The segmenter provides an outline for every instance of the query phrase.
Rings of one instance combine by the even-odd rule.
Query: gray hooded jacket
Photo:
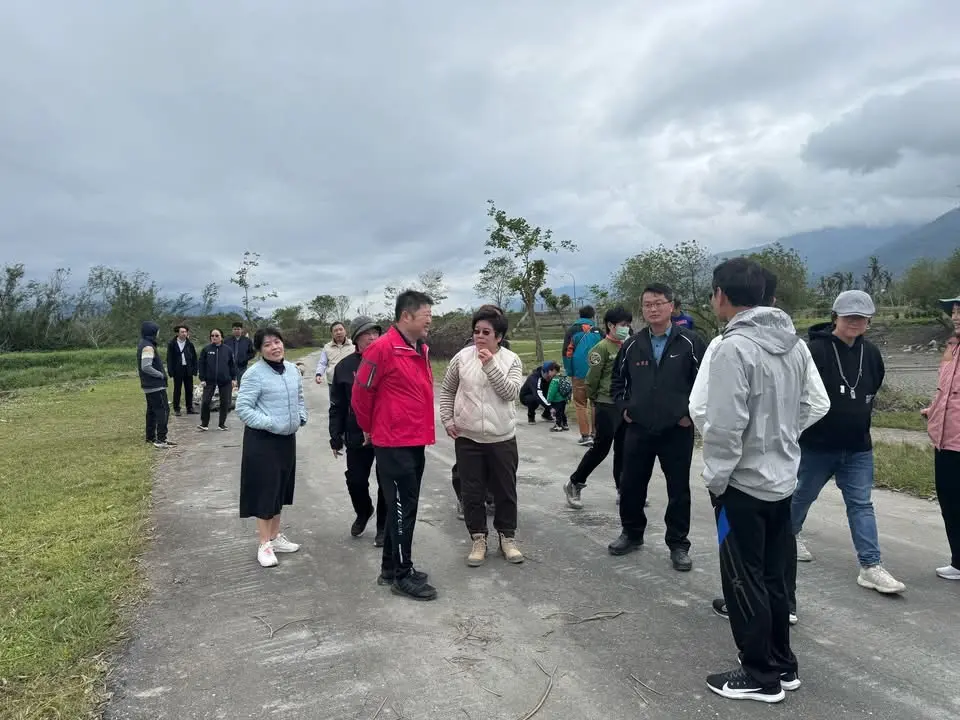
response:
[[[703,431],[704,480],[711,493],[720,497],[730,486],[763,501],[776,501],[789,497],[796,487],[800,453],[798,440],[813,411],[807,369],[811,356],[797,336],[791,319],[784,311],[770,307],[756,307],[741,312],[731,320],[715,350],[709,369],[707,408]]]

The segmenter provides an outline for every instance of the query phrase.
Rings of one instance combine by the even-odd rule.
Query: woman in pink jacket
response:
[[[936,488],[952,556],[950,564],[936,570],[937,575],[943,579],[960,581],[960,296],[940,301],[944,311],[951,315],[955,334],[948,342],[940,366],[937,392],[931,405],[921,412],[928,418],[928,433],[935,448],[935,476]]]

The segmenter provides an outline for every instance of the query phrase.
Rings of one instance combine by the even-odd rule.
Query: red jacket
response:
[[[372,445],[382,447],[411,447],[435,444],[434,384],[428,346],[422,342],[413,347],[395,327],[391,327],[383,336],[365,349],[355,379],[351,402],[358,424],[363,431],[372,434]]]

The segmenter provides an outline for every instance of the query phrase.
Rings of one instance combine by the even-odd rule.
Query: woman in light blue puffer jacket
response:
[[[288,540],[279,530],[282,506],[292,504],[295,484],[296,454],[295,433],[308,421],[301,376],[295,365],[284,360],[284,347],[281,332],[273,327],[257,330],[254,339],[254,347],[261,355],[261,361],[254,364],[245,374],[236,400],[236,413],[245,424],[241,465],[240,514],[241,518],[256,517],[259,538],[258,561],[264,568],[278,565],[275,553],[291,553],[299,550],[299,545]]]

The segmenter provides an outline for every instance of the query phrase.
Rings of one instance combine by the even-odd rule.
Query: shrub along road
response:
[[[412,603],[375,584],[380,559],[369,530],[360,540],[348,536],[352,515],[343,480],[343,464],[331,458],[325,430],[326,389],[307,385],[312,420],[300,435],[297,498],[283,525],[304,548],[268,571],[256,565],[253,526],[236,518],[240,428],[225,434],[194,434],[186,419],[175,436],[185,444],[165,457],[156,479],[154,513],[158,533],[145,561],[152,590],[116,675],[108,718],[417,718],[442,720],[521,717],[538,703],[551,681],[537,665],[556,675],[539,717],[595,719],[636,717],[767,717],[769,710],[755,703],[733,703],[708,693],[705,674],[735,666],[736,654],[727,623],[711,614],[709,603],[718,590],[715,531],[708,502],[694,471],[693,573],[673,572],[662,539],[663,479],[658,472],[653,483],[651,525],[643,551],[620,559],[608,556],[605,546],[619,530],[608,463],[602,466],[586,491],[584,511],[567,510],[559,487],[581,454],[568,435],[549,434],[546,424],[520,427],[521,545],[529,560],[512,567],[493,554],[480,569],[466,568],[467,533],[455,516],[449,473],[454,451],[445,435],[429,453],[415,548],[417,566],[430,573],[442,595],[435,603]],[[941,520],[935,503],[881,491],[876,498],[886,565],[909,586],[905,597],[883,597],[856,586],[856,566],[839,493],[828,489],[809,516],[807,539],[817,561],[800,566],[800,624],[793,633],[804,686],[786,699],[794,717],[955,718],[959,701],[960,669],[945,631],[960,624],[960,585],[937,580],[932,569],[947,556]]]

